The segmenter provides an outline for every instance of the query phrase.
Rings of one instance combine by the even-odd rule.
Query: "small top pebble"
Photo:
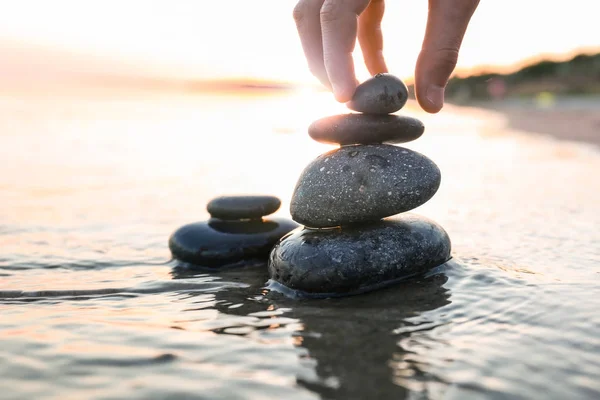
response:
[[[223,196],[215,198],[207,204],[207,210],[212,217],[224,220],[257,219],[271,214],[277,211],[280,207],[281,203],[280,199],[274,196],[262,195],[242,195],[240,196]]]
[[[358,85],[352,99],[346,104],[349,109],[359,112],[371,114],[388,114],[393,113],[399,110],[406,104],[408,97],[408,90],[405,84],[399,78],[387,73],[380,73]]]

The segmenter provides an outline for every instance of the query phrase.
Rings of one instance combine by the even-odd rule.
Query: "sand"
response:
[[[528,132],[532,132],[550,135],[558,139],[585,142],[600,146],[600,98],[577,98],[563,99],[556,101],[552,104],[537,104],[532,101],[510,101],[483,103],[475,106],[501,113],[506,117],[509,128]]]

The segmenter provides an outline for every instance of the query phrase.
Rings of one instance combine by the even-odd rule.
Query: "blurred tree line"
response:
[[[565,62],[543,61],[525,67],[511,74],[488,73],[462,78],[454,77],[450,80],[446,89],[446,100],[455,103],[467,103],[471,101],[477,101],[510,98],[527,98],[536,96],[542,93],[556,95],[595,95],[600,94],[600,53],[593,55],[580,54]]]

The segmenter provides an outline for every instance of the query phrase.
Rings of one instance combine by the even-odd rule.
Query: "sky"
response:
[[[38,61],[51,69],[54,64],[73,64],[72,71],[82,67],[72,59],[63,55],[69,52],[93,59],[104,70],[144,73],[177,78],[203,79],[239,77],[304,82],[314,82],[307,68],[292,17],[294,0],[62,0],[0,0],[0,71],[18,73],[20,67],[36,57],[39,48]],[[487,66],[491,69],[515,65],[540,54],[563,55],[581,48],[600,48],[600,36],[597,29],[597,16],[590,0],[571,0],[567,2],[532,0],[482,0],[467,32],[459,59],[458,71]],[[383,26],[386,55],[391,72],[405,78],[412,76],[425,27],[427,0],[387,0]],[[357,51],[356,57],[359,78],[368,76]]]

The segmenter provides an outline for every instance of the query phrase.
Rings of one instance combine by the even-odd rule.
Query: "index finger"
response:
[[[324,62],[328,77],[332,87],[335,98],[340,102],[348,102],[352,97],[357,85],[352,54],[356,43],[357,33],[358,16],[364,11],[369,4],[369,0],[326,0],[321,8],[320,15],[323,45],[323,52]]]

